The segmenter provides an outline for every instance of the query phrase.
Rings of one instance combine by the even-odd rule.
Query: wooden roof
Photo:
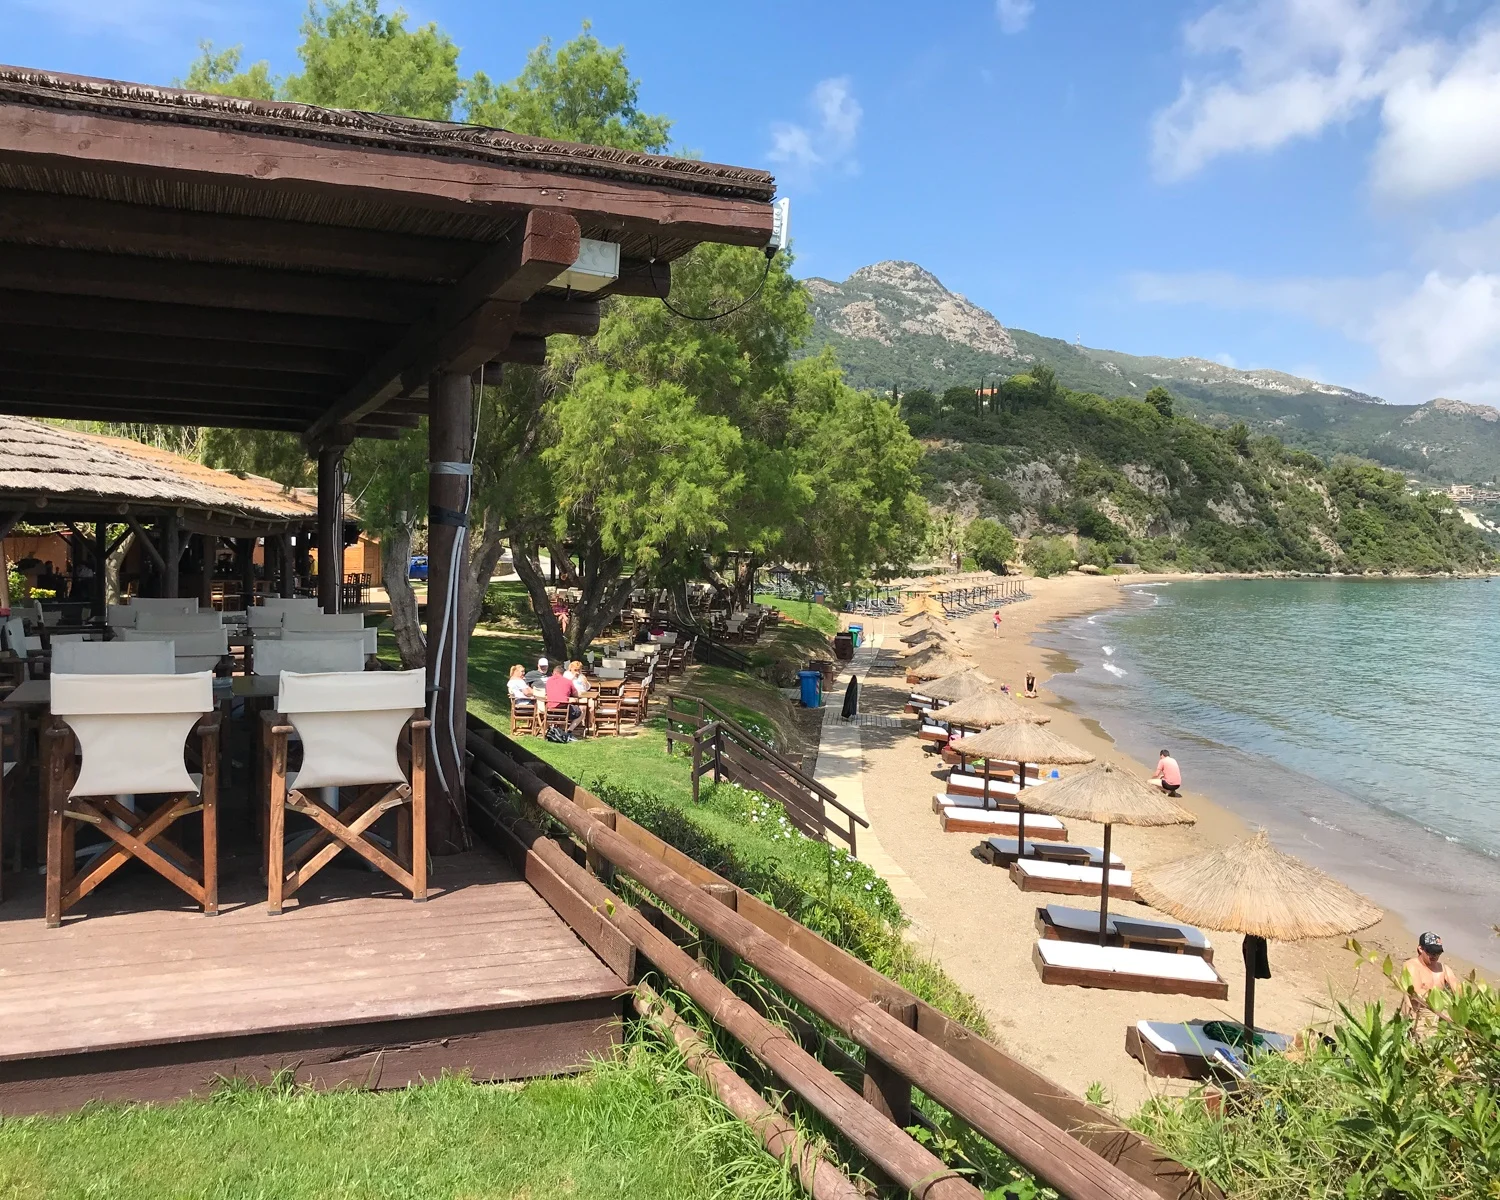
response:
[[[217,96],[0,66],[0,411],[13,414],[287,429],[317,440],[355,432],[380,435],[417,423],[428,378],[436,370],[468,373],[495,361],[541,362],[550,333],[591,334],[598,326],[598,294],[582,298],[549,285],[577,256],[580,237],[617,242],[623,259],[614,293],[656,295],[670,287],[670,261],[702,241],[763,246],[770,237],[774,180],[764,171],[531,138],[482,127]]]
[[[287,490],[271,480],[213,469],[169,452],[128,439],[86,433],[25,418],[0,415],[0,515],[23,513],[33,519],[53,520],[122,519],[127,515],[146,522],[179,511],[185,528],[247,537],[290,528],[310,528],[316,523],[316,496]]]

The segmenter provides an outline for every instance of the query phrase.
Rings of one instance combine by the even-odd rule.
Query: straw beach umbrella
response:
[[[913,660],[907,662],[906,669],[907,675],[921,681],[935,680],[970,669],[971,663],[944,648],[922,658],[920,662]]]
[[[1024,853],[1024,839],[1026,768],[1028,764],[1049,765],[1081,765],[1093,762],[1096,756],[1075,746],[1037,724],[1028,721],[994,726],[965,739],[964,754],[986,759],[986,778],[990,760],[997,759],[1016,762],[1018,770],[1018,838],[1017,845],[1018,855]],[[988,778],[984,790],[988,804]]]
[[[1274,848],[1263,828],[1252,839],[1159,866],[1136,878],[1136,891],[1147,903],[1177,919],[1219,930],[1243,933],[1246,970],[1244,1026],[1253,1046],[1255,978],[1269,976],[1266,939],[1293,941],[1327,936],[1351,934],[1378,922],[1383,912],[1356,892],[1301,861]]]
[[[991,687],[994,681],[986,675],[974,668],[968,668],[940,678],[924,688],[924,694],[934,700],[961,701],[977,696]]]
[[[1037,795],[1032,804],[1035,810],[1056,816],[1091,821],[1103,825],[1103,851],[1099,944],[1106,945],[1112,825],[1117,823],[1139,826],[1159,826],[1194,823],[1196,819],[1192,813],[1172,801],[1160,787],[1146,783],[1128,772],[1105,763],[1052,784]]]

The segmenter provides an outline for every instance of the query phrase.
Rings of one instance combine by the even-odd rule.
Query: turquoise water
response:
[[[1271,831],[1277,842],[1359,887],[1414,926],[1444,930],[1451,949],[1500,970],[1500,945],[1489,930],[1500,914],[1500,581],[1263,580],[1172,583],[1128,588],[1126,604],[1107,613],[1066,623],[1044,639],[1080,663],[1076,672],[1053,679],[1052,687],[1099,721],[1130,753],[1149,763],[1164,745],[1182,762],[1189,787],[1205,791]]]

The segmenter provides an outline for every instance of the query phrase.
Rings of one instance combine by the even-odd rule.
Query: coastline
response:
[[[874,831],[916,889],[901,901],[911,920],[910,940],[937,960],[988,1010],[997,1038],[1013,1053],[1078,1092],[1101,1082],[1119,1110],[1128,1113],[1153,1093],[1179,1089],[1175,1082],[1149,1078],[1123,1051],[1124,1029],[1137,1020],[1234,1019],[1242,1004],[1244,973],[1237,936],[1211,932],[1217,969],[1230,985],[1227,1001],[1042,985],[1030,961],[1035,908],[1057,897],[1020,892],[1003,872],[976,857],[977,835],[943,834],[930,808],[936,763],[918,749],[908,728],[902,731],[864,730],[864,797]],[[1058,735],[1145,778],[1151,770],[1120,748],[1100,722],[1053,691],[1051,680],[1074,667],[1065,655],[1045,645],[1046,634],[1060,623],[1109,609],[1124,600],[1123,587],[1200,578],[1185,574],[1104,576],[1074,575],[1027,581],[1032,599],[1003,607],[999,637],[987,611],[953,623],[977,667],[1018,694],[1028,669],[1038,675],[1039,705],[1046,707]],[[1337,1002],[1392,1001],[1393,990],[1377,968],[1360,964],[1342,937],[1271,945],[1272,979],[1261,981],[1257,991],[1258,1024],[1290,1034],[1330,1019]],[[1135,871],[1245,838],[1255,829],[1190,775],[1182,803],[1199,818],[1194,826],[1115,830],[1115,849]],[[1402,961],[1414,953],[1415,933],[1390,910],[1378,924],[1355,936],[1367,953]],[[895,713],[905,701],[905,688],[898,676],[867,678],[863,711]],[[1069,840],[1099,845],[1103,829],[1087,822],[1069,821]],[[903,630],[888,618],[865,626],[892,649]],[[1450,956],[1455,969],[1466,975],[1471,965]],[[1379,893],[1369,898],[1386,910]]]

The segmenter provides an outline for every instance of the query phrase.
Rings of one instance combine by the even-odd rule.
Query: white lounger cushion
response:
[[[985,778],[958,772],[950,772],[947,782],[947,790],[952,793],[981,794],[985,791]],[[990,795],[1004,794],[1014,799],[1022,790],[1016,781],[992,778],[988,781]],[[1026,791],[1038,787],[1047,781],[1028,780]]]
[[[1102,863],[1102,848],[1057,842],[1034,843],[1028,839],[1027,844],[1027,853],[1032,854],[1039,847],[1048,852],[1087,851],[1094,865]],[[992,837],[987,841],[997,852],[1012,855],[1016,853],[1016,838]],[[1123,860],[1117,855],[1111,852],[1111,876],[1112,882],[1117,872],[1116,867],[1123,867]],[[1049,906],[1049,914],[1054,907],[1063,912],[1078,912],[1083,910],[1066,909],[1059,906]],[[1097,935],[1097,912],[1094,916],[1093,932]],[[1027,824],[1031,824],[1034,816],[1028,813]]]
[[[132,641],[59,643],[54,646],[52,662],[53,677],[62,674],[110,675],[129,674],[171,674],[176,670],[172,642],[149,639]]]
[[[920,731],[920,736],[926,737],[945,738],[948,736],[948,730],[943,726],[924,721],[921,726]]]
[[[1097,936],[1099,915],[1098,910],[1079,909],[1057,904],[1044,906],[1048,921],[1056,927]],[[1127,922],[1142,926],[1150,926],[1179,931],[1183,934],[1184,944],[1201,950],[1210,948],[1211,944],[1201,930],[1189,925],[1169,921],[1151,920],[1127,916]],[[1107,919],[1106,931],[1114,935],[1117,931],[1115,925],[1115,914],[1110,914]],[[1112,868],[1111,875],[1112,881],[1116,873]]]
[[[362,672],[308,674],[282,672],[277,708],[294,726],[304,746],[303,766],[296,776],[298,789],[399,782],[405,779],[397,759],[397,740],[406,721],[421,712],[425,699],[425,671],[420,669],[403,672]]]
[[[1014,830],[1018,825],[1019,813],[951,807],[945,807],[942,814],[945,818],[973,823],[979,823]],[[1044,814],[1026,813],[1026,824],[1031,829],[1065,829],[1063,823],[1056,817]],[[1112,885],[1116,876],[1125,872],[1112,872]],[[1095,868],[1095,875],[1101,873]]]
[[[1243,1052],[1223,1042],[1206,1036],[1203,1029],[1204,1022],[1157,1022],[1142,1020],[1137,1023],[1137,1030],[1141,1038],[1161,1052],[1212,1059],[1215,1051],[1222,1051],[1231,1057],[1242,1058]],[[1274,1050],[1285,1051],[1292,1043],[1292,1039],[1284,1035],[1264,1030],[1256,1030],[1257,1034]]]
[[[923,708],[927,708],[932,706],[934,702],[930,697],[914,692],[909,695],[908,704]]]
[[[1212,965],[1199,956],[1105,946],[1081,942],[1041,939],[1036,943],[1038,953],[1046,965],[1064,969],[1083,970],[1129,977],[1165,979],[1188,982],[1216,983],[1220,979]]]
[[[1042,879],[1078,882],[1102,887],[1103,873],[1102,867],[1088,866],[1076,866],[1071,864],[1025,859],[1019,859],[1015,867],[1023,874]],[[1111,867],[1109,881],[1111,888],[1118,887],[1127,888],[1132,886],[1131,872],[1127,869]],[[1034,818],[1028,813],[1027,824],[1031,824]]]
[[[196,792],[199,786],[184,768],[184,743],[197,718],[213,709],[212,676],[207,672],[196,674],[55,675],[51,687],[51,711],[73,728],[82,751],[81,767],[70,796]]]
[[[986,805],[986,798],[981,794],[959,794],[951,792],[934,794],[934,811],[946,807],[983,810],[987,807],[999,807],[1003,805],[1007,810],[1015,810],[1015,796],[995,789],[990,794]]]
[[[280,675],[284,670],[302,673],[363,672],[365,660],[364,647],[359,639],[345,637],[321,639],[262,640],[256,642],[253,657],[254,675]]]

